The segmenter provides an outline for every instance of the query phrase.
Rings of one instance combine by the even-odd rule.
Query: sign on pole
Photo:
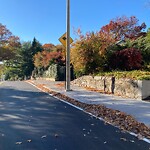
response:
[[[70,36],[70,0],[66,0],[66,7],[67,5],[66,9],[67,7],[66,12],[66,33],[62,35],[59,39],[59,40],[63,45],[64,46],[66,47],[66,88],[65,86],[66,90],[66,91],[70,91],[71,90],[70,87],[70,45],[73,41],[73,40]]]
[[[66,43],[67,39],[67,33],[64,33],[59,39],[59,40],[62,44],[63,46],[67,47]],[[73,40],[70,36],[70,45],[73,41]]]

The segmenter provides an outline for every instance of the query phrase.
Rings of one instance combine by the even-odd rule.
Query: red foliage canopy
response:
[[[136,37],[140,34],[142,30],[146,28],[145,22],[140,25],[138,25],[138,19],[134,16],[130,16],[132,17],[128,18],[124,16],[125,17],[119,17],[113,20],[111,20],[109,24],[102,27],[99,33],[101,37],[105,40],[107,39],[115,42],[116,41],[122,40],[127,38],[132,39]]]
[[[137,70],[142,68],[142,56],[140,51],[134,48],[128,48],[120,51],[118,51],[112,55],[111,59],[110,63],[111,62],[110,66],[114,69],[127,70]]]
[[[62,54],[62,52],[56,52],[58,51],[50,52],[49,52],[45,50],[44,51],[37,53],[34,57],[34,65],[37,67],[42,67],[47,68],[50,64],[54,63],[55,64],[62,64],[64,63],[62,57],[63,59]]]
[[[7,26],[5,26],[0,23],[0,46],[7,45],[9,44],[11,46],[18,46],[19,42],[19,37],[12,35],[12,33],[5,27]]]

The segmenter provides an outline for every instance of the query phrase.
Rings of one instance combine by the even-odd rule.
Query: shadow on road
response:
[[[149,150],[149,144],[138,140],[137,138],[126,133],[123,133],[118,129],[99,120],[60,101],[52,97],[45,93],[41,92],[35,88],[28,84],[24,82],[7,82],[2,86],[0,86],[0,150],[52,150],[96,150],[100,149],[107,150],[129,150],[127,149],[135,150]]]

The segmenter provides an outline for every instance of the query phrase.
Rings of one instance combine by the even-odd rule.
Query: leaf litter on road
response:
[[[23,143],[21,142],[16,142],[16,145],[21,145]]]
[[[122,137],[121,139],[120,137],[120,140],[126,142],[127,140],[127,139]]]
[[[26,141],[29,142],[29,143],[33,141],[30,139]]]
[[[119,128],[124,131],[127,131],[133,133],[142,135],[142,136],[147,138],[150,139],[150,127],[147,126],[143,123],[138,122],[135,118],[130,115],[128,115],[125,113],[118,110],[114,110],[106,107],[106,106],[98,104],[88,104],[81,102],[78,101],[74,99],[60,93],[53,91],[52,90],[45,87],[41,84],[35,83],[32,81],[28,81],[30,82],[42,90],[50,94],[52,94],[60,99],[64,100],[78,107],[83,109],[84,111],[89,113],[93,115],[99,117],[97,118],[101,118],[106,121],[110,124],[111,124]],[[90,117],[93,118],[93,116]],[[139,139],[141,139],[140,137]]]
[[[134,140],[130,140],[131,143],[135,143],[135,141]]]

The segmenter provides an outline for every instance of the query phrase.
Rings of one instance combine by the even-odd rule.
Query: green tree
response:
[[[43,50],[42,45],[38,42],[40,41],[36,41],[38,40],[34,37],[33,42],[32,40],[31,53],[32,57],[33,56],[37,53],[42,51]]]
[[[147,35],[144,35],[140,37],[134,41],[131,42],[131,46],[132,46],[141,50],[142,55],[143,59],[143,61],[145,68],[149,68],[150,71],[150,58],[149,60],[150,56],[150,32],[149,28],[146,34]]]
[[[20,49],[19,49],[18,53],[19,67],[21,70],[23,75],[28,77],[29,76],[32,74],[32,70],[34,69],[32,58],[33,60],[33,58],[31,50],[31,42],[23,42]]]
[[[40,43],[34,38],[32,43],[30,42],[24,42],[22,43],[20,48],[18,48],[16,52],[16,56],[15,58],[10,60],[5,63],[5,64],[7,67],[7,78],[9,79],[13,78],[14,79],[19,78],[23,78],[25,77],[30,78],[31,74],[32,76],[32,71],[34,70],[34,66],[33,57],[36,53],[42,49]]]

